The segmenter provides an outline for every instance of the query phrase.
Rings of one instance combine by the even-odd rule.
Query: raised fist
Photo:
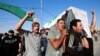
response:
[[[96,14],[95,10],[93,10],[92,13],[92,15]]]
[[[26,16],[29,18],[33,16],[34,13],[32,12],[27,12]]]

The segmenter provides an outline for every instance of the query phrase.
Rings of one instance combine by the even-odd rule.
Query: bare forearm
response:
[[[63,43],[63,48],[65,51],[66,43],[66,38],[68,37],[65,37]]]
[[[20,20],[18,24],[17,24],[15,28],[17,31],[20,30],[25,21],[27,20],[28,16],[25,16],[24,18]]]
[[[95,28],[96,24],[96,14],[95,12],[92,16],[92,21],[90,27],[91,32],[93,32]]]
[[[95,26],[96,24],[96,15],[93,15],[92,20],[91,26]]]
[[[56,49],[57,49],[62,46],[65,36],[61,36],[59,39],[55,39],[53,43],[53,47]]]

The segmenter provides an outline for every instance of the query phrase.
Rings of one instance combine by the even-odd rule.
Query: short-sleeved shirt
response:
[[[6,38],[5,36],[2,40],[2,45],[4,49],[3,52],[4,50],[4,55],[7,56],[8,55],[9,56],[13,56],[14,53],[14,56],[16,56],[18,52],[18,44],[21,42],[18,36],[12,36],[12,37],[11,39],[8,35]]]
[[[39,35],[35,36],[33,32],[28,31],[24,31],[25,44],[25,54],[24,52],[23,56],[40,56],[40,39]]]
[[[53,48],[53,47],[50,42],[49,39],[51,38],[55,39],[59,39],[61,35],[61,33],[59,32],[57,32],[56,28],[57,30],[56,26],[53,26],[52,29],[51,27],[47,37],[48,39],[48,43],[47,47],[46,56],[62,56],[63,50],[63,48],[62,47],[58,49]]]

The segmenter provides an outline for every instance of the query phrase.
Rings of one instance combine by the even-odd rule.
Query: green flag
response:
[[[0,3],[0,9],[2,9],[11,13],[15,15],[21,19],[26,15],[26,12],[20,8],[16,6],[11,5],[2,3]],[[31,21],[34,19],[32,17],[29,19],[27,20]]]

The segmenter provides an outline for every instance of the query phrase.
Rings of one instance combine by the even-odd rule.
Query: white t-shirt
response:
[[[40,56],[40,38],[38,34],[38,36],[34,36],[34,34],[32,32],[28,31],[24,31],[25,43],[25,54],[24,52],[23,56]]]

